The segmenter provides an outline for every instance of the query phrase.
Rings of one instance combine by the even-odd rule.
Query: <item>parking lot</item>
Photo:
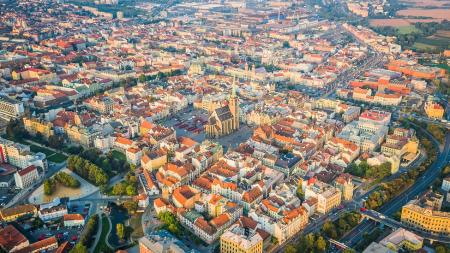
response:
[[[186,136],[198,142],[202,142],[205,139],[204,126],[207,121],[208,116],[205,111],[194,109],[190,107],[183,111],[178,113],[174,116],[166,119],[161,122],[164,125],[168,127],[173,127],[176,131],[177,136]]]
[[[20,190],[18,190],[7,188],[0,188],[0,207],[2,207],[6,205]]]
[[[177,136],[185,136],[191,138],[197,142],[203,142],[206,138],[204,130],[204,126],[207,121],[208,116],[206,111],[190,108],[184,111],[183,111],[172,117],[160,122],[167,127],[173,127],[176,131]],[[225,150],[229,147],[234,148],[240,143],[244,142],[250,137],[253,132],[253,129],[245,125],[241,124],[240,129],[232,134],[222,137],[216,140],[218,142],[223,146]]]
[[[73,244],[79,239],[79,235],[81,232],[83,228],[68,228],[64,227],[62,222],[59,224],[54,224],[49,227],[44,226],[44,227],[37,229],[33,231],[30,231],[30,234],[35,241],[38,241],[54,236],[61,242],[64,241],[68,241]]]

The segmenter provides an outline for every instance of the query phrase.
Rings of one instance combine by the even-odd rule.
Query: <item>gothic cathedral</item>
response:
[[[211,113],[205,126],[205,130],[207,137],[212,138],[218,138],[230,134],[235,131],[239,129],[239,102],[238,98],[236,94],[235,80],[233,80],[232,88],[232,92],[228,100],[228,104],[222,107],[216,109]]]

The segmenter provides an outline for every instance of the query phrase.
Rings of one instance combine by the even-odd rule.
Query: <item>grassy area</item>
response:
[[[418,33],[421,31],[418,29],[413,25],[408,25],[410,26],[402,26],[397,28],[399,33],[402,34],[409,34],[414,32]]]
[[[122,153],[116,150],[113,150],[112,152],[112,156],[117,159],[122,161],[126,161],[126,158],[125,154]]]
[[[46,148],[44,148],[33,144],[29,146],[31,151],[37,153],[35,152],[40,152],[45,154],[47,157],[52,155],[56,153],[55,152],[50,150]]]
[[[136,239],[140,238],[144,236],[144,234],[141,222],[142,216],[142,214],[135,214],[137,215],[132,215],[129,221],[130,222],[130,226],[132,229],[131,237],[132,239]]]
[[[110,228],[109,222],[107,217],[103,215],[102,218],[102,229],[101,233],[100,238],[94,250],[94,253],[100,253],[104,251],[104,249],[108,249],[109,248],[107,244],[106,245],[106,240],[107,240],[106,236]],[[111,251],[110,249],[109,251]]]
[[[60,163],[66,161],[68,157],[66,155],[58,153],[54,153],[54,154],[47,157],[48,160],[55,163]]]
[[[413,46],[413,48],[418,49],[425,49],[423,50],[430,49],[436,49],[436,47],[432,45],[427,44],[419,42],[415,42]]]

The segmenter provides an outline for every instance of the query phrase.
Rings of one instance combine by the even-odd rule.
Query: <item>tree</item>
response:
[[[46,179],[44,182],[44,194],[47,195],[51,195],[53,192],[54,188],[54,184],[51,179]]]
[[[337,239],[338,235],[336,228],[333,222],[329,220],[328,220],[323,224],[322,229],[322,230],[326,236],[331,237],[329,238]]]
[[[79,242],[79,243],[76,244],[70,251],[70,253],[88,253],[88,250],[86,246]]]
[[[125,238],[125,232],[124,225],[122,223],[118,223],[116,226],[116,233],[119,239],[122,240]]]
[[[445,247],[441,245],[437,246],[435,249],[436,253],[447,253],[447,251]]]
[[[128,185],[126,188],[126,194],[129,196],[133,196],[137,194],[136,187],[133,185]]]
[[[64,143],[64,138],[62,136],[58,135],[50,135],[48,141],[49,146],[55,149],[60,149]]]
[[[286,247],[284,252],[287,253],[296,253],[297,251],[296,247],[294,245],[290,244],[289,243]]]
[[[313,233],[308,233],[310,234],[307,234],[305,238],[306,248],[308,249],[312,249],[314,248],[315,236]]]
[[[297,197],[303,200],[304,198],[304,192],[302,188],[302,180],[300,179],[297,186]]]
[[[290,43],[288,41],[284,41],[283,44],[283,48],[290,48]]]
[[[142,73],[139,77],[139,82],[144,83],[146,80],[146,76],[143,74]]]
[[[138,208],[138,203],[134,201],[126,201],[123,203],[123,207],[127,209],[128,213],[130,213],[131,214],[136,212]]]
[[[318,237],[315,243],[315,248],[320,252],[325,252],[327,245],[326,241],[325,240],[322,236],[318,236]]]

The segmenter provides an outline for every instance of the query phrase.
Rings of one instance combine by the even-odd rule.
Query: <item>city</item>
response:
[[[0,0],[0,252],[34,253],[41,252],[68,253],[143,253],[198,252],[231,253],[354,253],[424,252],[429,253],[450,253],[450,8],[450,0],[168,0]]]

